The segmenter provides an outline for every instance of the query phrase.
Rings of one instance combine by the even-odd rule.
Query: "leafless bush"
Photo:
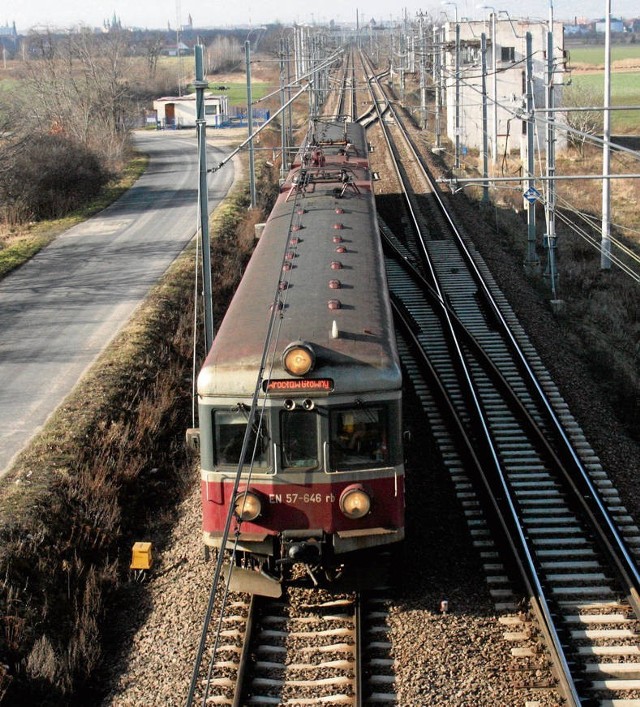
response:
[[[1,215],[6,222],[13,223],[63,217],[99,194],[108,177],[96,156],[85,147],[61,135],[41,134],[17,143],[6,143],[0,150],[9,158],[5,163],[5,168],[0,174],[0,191]]]
[[[0,664],[0,703],[6,694],[10,684],[11,684],[11,678],[8,666]]]
[[[69,673],[79,672],[83,677],[89,677],[101,658],[99,620],[102,614],[103,603],[104,571],[108,571],[108,566],[99,570],[91,565],[87,570],[82,594],[76,596],[75,625],[71,640],[67,648],[67,661],[72,668]]]
[[[563,90],[563,105],[567,108],[566,117],[567,125],[574,131],[569,133],[569,142],[577,148],[581,156],[584,154],[585,144],[589,136],[595,136],[603,130],[603,112],[594,108],[602,104],[602,95],[592,89],[582,87],[578,89],[570,85]],[[583,110],[569,110],[572,108],[580,108]],[[584,110],[593,107],[593,110]]]
[[[41,636],[34,645],[27,659],[27,671],[31,678],[43,680],[55,684],[58,670],[58,663],[55,652],[48,637],[46,636]]]

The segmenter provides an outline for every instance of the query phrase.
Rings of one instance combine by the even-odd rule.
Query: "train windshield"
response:
[[[319,466],[318,423],[318,417],[315,412],[293,410],[295,411],[282,411],[281,418],[282,468],[315,468]]]
[[[226,411],[216,410],[213,414],[213,419],[215,435],[215,465],[229,465],[238,466],[247,425],[247,411]],[[268,466],[268,435],[265,426],[266,422],[262,420],[262,426],[259,430],[257,420],[254,424],[250,434],[243,464],[249,467],[253,463],[254,467],[264,468]]]
[[[332,471],[344,471],[365,468],[388,466],[390,462],[388,435],[387,413],[386,408],[379,406],[366,407],[362,406],[351,409],[335,409],[331,412],[330,421],[330,466]]]

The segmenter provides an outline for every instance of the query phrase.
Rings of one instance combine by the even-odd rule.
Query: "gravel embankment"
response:
[[[161,553],[155,556],[155,562],[147,582],[140,584],[133,582],[123,590],[114,619],[122,636],[122,649],[110,656],[106,668],[111,686],[104,704],[125,707],[183,705],[187,697],[193,664],[200,639],[200,629],[207,605],[213,563],[204,563],[200,537],[200,486],[194,483],[194,491],[177,509],[177,520],[172,536]]]

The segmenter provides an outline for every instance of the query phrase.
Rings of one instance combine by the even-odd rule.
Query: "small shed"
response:
[[[196,93],[178,97],[163,97],[155,100],[153,106],[157,114],[158,127],[162,128],[173,129],[185,127],[195,127],[196,119]],[[228,97],[221,95],[216,96],[205,92],[204,99],[204,108],[206,125],[212,127],[219,127],[227,120],[228,112]]]

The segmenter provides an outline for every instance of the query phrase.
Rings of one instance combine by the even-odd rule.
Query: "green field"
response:
[[[621,72],[611,74],[611,105],[640,106],[640,72]],[[613,111],[611,118],[612,132],[640,134],[640,110],[632,111]],[[573,87],[587,91],[591,91],[598,96],[601,104],[604,93],[603,80],[603,74],[600,72],[592,74],[574,74],[572,79]]]
[[[209,86],[209,90],[215,95],[226,95],[229,99],[229,105],[236,106],[246,106],[247,102],[247,94],[246,79],[241,79],[237,82],[222,81],[210,81]],[[252,91],[252,101],[254,102],[274,90],[274,87],[266,83],[252,81],[251,87]],[[225,86],[225,90],[219,90],[219,86]]]
[[[596,67],[604,65],[604,45],[569,47],[570,61],[570,65],[579,64],[584,64]],[[624,44],[626,45],[612,45],[611,50],[611,62],[629,59],[636,59],[640,62],[640,45]]]
[[[229,99],[229,106],[246,106],[247,102],[246,89],[246,74],[242,71],[236,71],[231,76],[227,75],[223,78],[218,79],[209,77],[209,90],[215,95],[226,95]],[[194,60],[192,56],[174,57],[161,56],[159,60],[159,67],[182,76],[190,76],[194,68]],[[254,103],[279,87],[262,82],[252,81],[252,99]],[[189,94],[195,91],[189,84],[186,89]],[[225,90],[218,90],[218,86],[225,86]]]

